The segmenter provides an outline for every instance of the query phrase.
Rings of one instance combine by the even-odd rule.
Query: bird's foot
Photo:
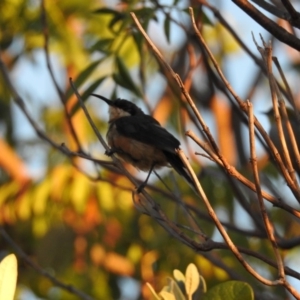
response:
[[[145,187],[147,183],[145,182],[144,182],[137,187],[137,192],[138,194],[142,192],[142,191]]]
[[[109,156],[110,157],[115,153],[117,152],[116,149],[110,149],[105,151],[105,155]]]
[[[116,148],[110,148],[110,149],[105,151],[105,155],[109,156],[110,157],[114,154],[116,153],[119,154],[125,153],[120,149]]]

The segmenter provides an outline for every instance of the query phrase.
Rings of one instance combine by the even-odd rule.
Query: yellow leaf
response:
[[[43,181],[38,184],[35,189],[32,197],[33,201],[32,205],[33,213],[37,215],[40,215],[44,213],[46,209],[47,201],[49,198],[51,186],[50,180],[47,176]]]
[[[51,174],[51,198],[58,201],[62,199],[63,192],[65,191],[73,167],[69,167],[71,166],[64,164],[54,168]]]
[[[134,263],[138,263],[140,260],[142,256],[143,252],[143,250],[140,245],[136,244],[131,244],[127,252],[127,257]]]
[[[70,189],[70,199],[74,206],[77,212],[82,213],[85,211],[85,208],[88,196],[89,196],[91,188],[91,183],[87,177],[81,173],[77,172],[74,174],[74,178]]]
[[[185,280],[185,277],[183,273],[179,270],[178,269],[174,269],[173,274],[174,277],[177,282],[180,281],[182,281],[184,284]]]
[[[100,182],[97,186],[97,193],[101,208],[102,209],[107,211],[111,211],[115,209],[115,204],[113,194],[113,190],[111,184],[110,184],[106,182]]]
[[[186,270],[186,274],[185,276],[186,280],[185,281],[185,286],[186,292],[189,297],[189,299],[192,299],[192,296],[193,294],[197,289],[199,285],[200,281],[199,274],[197,268],[193,263],[189,264]]]
[[[46,221],[45,217],[40,217],[38,216],[33,219],[32,225],[32,229],[34,234],[39,237],[44,236],[44,235],[47,231],[48,227],[47,221]]]
[[[22,220],[26,220],[30,217],[31,213],[31,195],[30,191],[27,191],[19,198],[16,209],[18,217]]]
[[[237,52],[241,49],[239,45],[229,32],[225,29],[223,25],[218,22],[213,27],[209,25],[204,25],[203,28],[203,34],[206,41],[208,41],[209,47],[213,49],[221,49],[222,52],[228,54],[232,54]]]
[[[0,300],[13,300],[15,292],[17,279],[17,260],[15,255],[14,254],[10,254],[3,259],[0,264]]]
[[[14,149],[9,146],[6,141],[0,139],[0,167],[4,170],[13,178],[17,181],[21,183],[25,183],[30,179],[28,174],[27,173],[26,167],[24,163],[21,159],[17,154]]]
[[[10,197],[16,194],[20,187],[20,186],[16,181],[12,181],[5,184],[1,185],[0,194],[0,205],[1,205]]]
[[[147,282],[146,284],[147,286],[150,290],[152,294],[155,298],[156,300],[160,300],[161,298],[157,294],[154,289],[151,285],[151,284]]]
[[[175,296],[172,294],[168,292],[164,291],[163,291],[158,294],[165,300],[176,300]]]

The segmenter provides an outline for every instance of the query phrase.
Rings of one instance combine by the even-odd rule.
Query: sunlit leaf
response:
[[[18,182],[14,181],[10,181],[5,184],[2,185],[0,191],[0,205],[1,205],[6,201],[12,199],[17,192],[19,191],[20,185]]]
[[[51,198],[56,201],[61,201],[63,196],[63,194],[66,190],[68,186],[68,183],[72,175],[73,167],[67,164],[62,164],[57,166],[53,169],[51,174],[49,174],[51,183],[51,188],[50,195],[51,193]]]
[[[51,188],[51,182],[49,177],[42,181],[37,185],[33,191],[32,200],[32,209],[34,214],[36,215],[40,215],[44,213],[46,209],[48,199],[49,199]]]
[[[0,264],[0,300],[13,300],[15,292],[17,279],[17,260],[15,255],[14,254],[10,254],[3,259]]]
[[[185,296],[184,296],[180,287],[177,283],[177,282],[172,279],[173,278],[168,278],[168,284],[170,288],[170,292],[174,295],[176,300],[186,300]]]
[[[122,275],[124,275],[128,276],[133,274],[135,269],[134,266],[130,260],[114,252],[110,252],[106,255],[104,263],[104,267],[111,272]]]
[[[16,207],[18,217],[22,220],[28,220],[31,215],[31,194],[29,190],[23,194],[18,200],[18,204],[17,202]]]
[[[197,289],[199,285],[200,281],[199,274],[197,268],[194,264],[189,264],[186,270],[185,281],[185,288],[186,292],[189,297],[189,299],[192,299],[192,296],[193,294]]]
[[[112,211],[115,208],[116,204],[114,200],[113,193],[113,188],[111,184],[104,182],[102,182],[97,185],[97,193],[100,204],[100,207],[104,210],[108,211]]]
[[[157,300],[161,300],[161,298],[155,291],[151,285],[147,282],[146,284],[147,286],[150,290],[152,294],[155,298]]]
[[[175,296],[172,294],[168,292],[164,291],[160,292],[159,295],[163,298],[161,299],[168,300],[176,300]]]
[[[185,277],[183,273],[179,270],[175,269],[174,271],[173,269],[173,276],[177,283],[183,292],[184,290],[185,292]]]
[[[142,256],[143,252],[143,250],[141,246],[137,244],[131,244],[127,252],[127,257],[134,263],[138,263],[140,260]]]
[[[87,201],[88,195],[90,194],[90,190],[91,184],[88,178],[84,175],[78,172],[75,172],[72,184],[70,188],[70,200],[73,204],[77,212],[82,213],[84,212]]]
[[[41,237],[45,235],[49,227],[48,223],[46,219],[46,216],[42,215],[43,216],[37,216],[33,218],[32,223],[32,228],[33,234],[37,237]]]
[[[8,174],[13,178],[22,183],[28,181],[29,179],[25,165],[21,158],[19,156],[16,152],[6,141],[1,138],[0,139],[0,168],[2,168]]]

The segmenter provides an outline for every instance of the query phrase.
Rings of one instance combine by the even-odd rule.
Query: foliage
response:
[[[252,290],[250,286],[246,283],[235,281],[229,281],[218,285],[207,291],[205,279],[198,273],[197,267],[193,264],[189,264],[186,270],[185,276],[183,273],[176,269],[173,272],[174,279],[168,277],[168,285],[163,288],[159,294],[156,293],[151,285],[149,283],[148,285],[155,299],[163,299],[168,300],[172,299],[176,300],[195,299],[203,299],[207,300],[218,299],[236,300],[241,299],[249,300],[254,299]]]
[[[2,258],[13,250],[19,259],[18,296],[28,291],[38,297],[56,299],[112,299],[137,298],[150,299],[151,295],[147,282],[156,290],[163,286],[166,274],[175,268],[181,269],[193,260],[210,289],[202,298],[215,299],[226,290],[233,294],[244,288],[250,293],[249,284],[258,298],[284,299],[288,293],[297,298],[299,227],[300,190],[298,185],[299,159],[291,133],[284,102],[296,112],[296,120],[289,119],[297,136],[298,94],[298,62],[299,38],[286,28],[299,28],[298,18],[286,1],[282,1],[282,7],[269,6],[263,7],[280,19],[277,23],[254,11],[251,2],[239,0],[180,1],[123,1],[110,5],[95,0],[53,1],[0,0],[0,154],[0,252]],[[145,191],[137,195],[135,188],[142,180],[141,173],[127,165],[123,166],[104,155],[106,145],[103,138],[108,126],[105,105],[90,97],[93,92],[114,99],[118,97],[129,99],[153,116],[180,140],[200,188],[196,192],[169,169],[159,171],[163,183],[153,176]],[[249,36],[256,22],[277,38],[272,45],[261,42],[256,32],[253,40],[242,41],[240,36]],[[275,137],[267,134],[269,124],[263,114],[273,106]],[[164,291],[177,290],[178,270]],[[245,28],[243,10],[256,21]],[[85,105],[97,129],[95,133],[83,110]],[[241,21],[234,9],[240,7]],[[268,33],[263,32],[264,40],[270,40]],[[290,155],[284,150],[285,138]],[[81,97],[74,96],[78,89]]]

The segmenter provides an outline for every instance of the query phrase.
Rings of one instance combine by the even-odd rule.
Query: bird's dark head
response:
[[[100,95],[94,94],[90,94],[102,100],[108,104],[109,106],[109,122],[111,122],[121,117],[130,116],[134,116],[144,114],[142,110],[132,102],[122,99],[119,98],[115,100],[110,100]]]

